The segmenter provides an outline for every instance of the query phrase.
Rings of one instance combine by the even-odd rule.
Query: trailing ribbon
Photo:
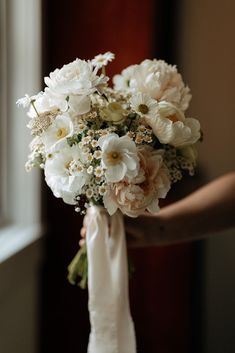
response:
[[[136,353],[136,347],[134,327],[130,312],[129,302],[128,281],[128,272],[126,248],[126,241],[122,213],[116,212],[113,216],[109,216],[104,208],[95,206],[91,206],[88,210],[85,220],[87,230],[86,235],[86,241],[88,261],[88,270],[89,310],[91,329],[88,348],[88,353]]]

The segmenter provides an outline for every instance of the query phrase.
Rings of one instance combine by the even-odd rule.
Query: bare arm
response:
[[[142,216],[136,219],[126,219],[127,232],[131,235],[129,243],[134,246],[142,246],[161,245],[202,238],[209,234],[228,229],[235,226],[235,171],[221,177],[211,182],[185,198],[175,203],[165,207],[156,215],[151,215]]]

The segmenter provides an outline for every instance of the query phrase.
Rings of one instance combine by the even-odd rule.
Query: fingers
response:
[[[85,238],[86,234],[86,227],[82,227],[80,231],[80,234],[82,238]]]
[[[84,246],[84,245],[86,241],[85,239],[86,235],[86,227],[82,227],[80,231],[81,239],[80,238],[79,243],[80,247]]]
[[[152,215],[147,214],[147,216],[144,214],[135,219],[131,218],[125,218],[125,222],[127,234],[127,243],[129,247],[142,247],[157,246],[164,245],[168,242],[165,235],[159,218],[156,214]]]
[[[79,242],[79,246],[82,247],[84,246],[86,241],[84,240],[86,239],[80,239]]]
[[[125,226],[127,233],[127,243],[129,247],[146,247],[150,246],[159,245],[164,242],[164,238],[161,233],[158,229],[158,214],[153,214],[146,212],[137,218],[125,217]],[[87,218],[84,219],[83,226],[80,231],[81,238],[78,244],[82,247],[85,243],[86,233],[87,228],[86,227]]]

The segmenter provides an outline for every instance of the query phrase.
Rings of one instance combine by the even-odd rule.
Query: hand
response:
[[[147,212],[143,214],[136,218],[126,217],[124,218],[125,222],[125,227],[127,234],[127,242],[128,246],[133,247],[146,247],[150,246],[163,245],[167,243],[166,237],[164,233],[164,228],[160,218],[158,214],[151,214]]]
[[[86,231],[87,223],[88,219],[86,214],[83,219],[83,226],[80,231],[81,239],[80,238],[79,243],[80,247],[83,247],[85,245],[86,239],[85,241],[86,235]]]
[[[80,247],[83,247],[85,243],[86,232],[86,228],[87,227],[83,226],[80,231],[81,239],[80,238],[79,243]]]
[[[124,219],[127,236],[127,245],[130,247],[145,247],[157,245],[162,245],[166,243],[166,239],[164,235],[164,230],[162,227],[158,214],[151,214],[147,212],[142,215],[136,218],[126,217]],[[81,238],[78,244],[82,247],[85,243],[86,231],[86,216],[84,219],[83,226],[80,232]]]

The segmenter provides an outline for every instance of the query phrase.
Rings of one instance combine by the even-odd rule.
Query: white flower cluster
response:
[[[159,208],[159,199],[165,197],[172,183],[180,179],[185,169],[192,175],[196,164],[195,144],[201,137],[199,121],[185,116],[191,96],[175,66],[171,66],[161,60],[146,60],[139,64],[128,67],[113,79],[114,87],[110,88],[107,83],[109,79],[106,75],[105,68],[114,58],[114,54],[109,52],[95,56],[94,60],[88,61],[78,59],[51,73],[45,80],[46,87],[43,92],[31,97],[27,95],[16,103],[28,109],[30,120],[28,125],[34,138],[30,146],[31,151],[26,166],[27,171],[36,166],[44,169],[46,181],[56,197],[62,198],[66,203],[75,205],[75,210],[85,213],[85,208],[92,204],[105,206],[111,216],[118,210],[132,217],[136,217],[145,210],[156,212]]]

